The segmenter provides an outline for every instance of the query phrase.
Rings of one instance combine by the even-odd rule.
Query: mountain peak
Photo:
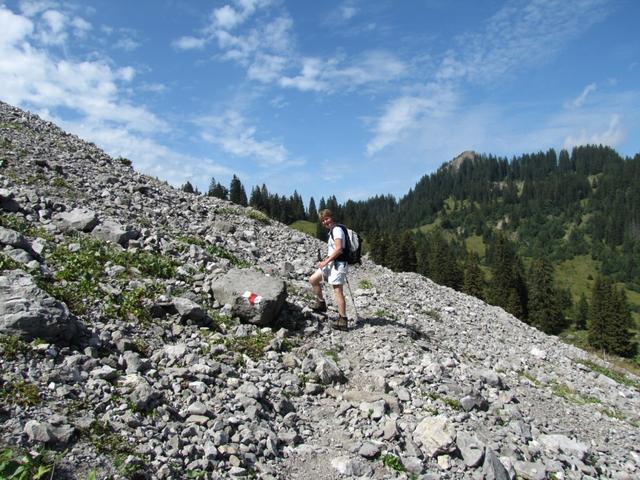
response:
[[[462,164],[466,160],[473,160],[477,155],[475,151],[471,150],[468,150],[463,152],[448,162],[447,162],[440,168],[445,169],[449,168],[457,172]]]

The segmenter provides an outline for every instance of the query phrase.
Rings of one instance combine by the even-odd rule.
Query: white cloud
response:
[[[565,108],[579,108],[583,106],[587,98],[591,93],[595,92],[597,87],[595,83],[591,83],[585,87],[579,96],[565,104]]]
[[[72,28],[66,18],[47,9],[36,26],[31,20],[0,7],[0,77],[3,86],[2,93],[3,100],[13,104],[31,106],[37,109],[54,109],[60,107],[68,108],[95,122],[114,123],[136,132],[154,132],[166,130],[169,126],[146,109],[125,103],[121,99],[120,86],[122,82],[130,83],[135,75],[135,69],[127,66],[115,69],[103,61],[73,61],[56,59],[53,54],[35,46],[35,41],[44,29],[59,39],[65,38],[66,28]],[[28,4],[28,9],[34,9],[34,5]],[[55,37],[49,37],[49,43]]]
[[[265,54],[258,54],[252,64],[247,71],[247,75],[251,79],[260,81],[264,83],[271,83],[280,77],[282,71],[286,65],[287,59],[281,56]]]
[[[625,134],[624,129],[621,123],[620,115],[616,114],[612,114],[604,130],[595,130],[588,131],[584,128],[576,135],[570,135],[565,138],[563,148],[570,149],[574,146],[593,144],[600,144],[615,147],[624,140]]]
[[[114,44],[114,48],[120,49],[129,52],[136,50],[140,45],[140,43],[132,38],[128,37],[129,36],[124,36],[117,40]]]
[[[325,58],[317,56],[305,56],[296,51],[296,43],[293,34],[293,21],[286,12],[275,16],[258,15],[259,9],[263,9],[271,2],[241,1],[212,10],[210,23],[201,36],[183,37],[173,42],[178,49],[203,48],[210,40],[215,40],[220,51],[219,59],[236,62],[245,68],[249,79],[303,91],[332,93],[394,80],[406,74],[408,67],[391,52],[379,50],[370,50],[349,58],[338,56]],[[345,15],[355,15],[357,9],[350,3],[340,6]]]
[[[358,13],[358,9],[352,5],[347,4],[340,6],[340,14],[342,18],[346,21],[351,19],[352,18]]]
[[[579,0],[572,2],[563,2],[555,0],[532,0],[528,2],[518,1],[509,1],[494,15],[486,22],[480,31],[463,35],[458,39],[460,46],[458,51],[454,53],[450,52],[443,62],[440,74],[449,78],[454,75],[465,76],[478,83],[490,83],[513,72],[518,71],[542,64],[552,58],[569,42],[608,15],[606,8],[607,0]],[[456,68],[450,69],[453,64]]]
[[[198,38],[191,36],[183,36],[178,39],[173,41],[172,44],[173,47],[179,50],[184,50],[199,49],[203,48],[206,44],[207,40],[203,38]]]
[[[22,0],[19,4],[20,11],[28,17],[32,17],[44,11],[51,9],[59,8],[58,2],[49,0]]]
[[[260,140],[256,138],[257,129],[247,123],[246,119],[238,111],[228,110],[223,115],[200,118],[197,123],[202,129],[201,135],[203,139],[218,146],[224,151],[238,157],[253,158],[262,164],[279,164],[287,160],[288,153],[283,145],[269,140]]]
[[[14,13],[0,5],[0,48],[4,46],[10,46],[24,39],[33,32],[34,26],[32,21],[22,16],[16,15]]]
[[[448,115],[454,107],[457,100],[457,94],[448,86],[433,83],[424,87],[414,95],[407,95],[395,99],[388,103],[383,114],[377,121],[373,129],[374,135],[366,147],[366,153],[370,156],[395,143],[402,141],[411,132],[420,131],[421,135],[427,134],[421,124],[425,118],[438,118]]]

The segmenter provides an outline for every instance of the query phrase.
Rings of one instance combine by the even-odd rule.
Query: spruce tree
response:
[[[502,307],[510,313],[523,321],[527,321],[527,292],[522,263],[515,251],[515,246],[501,233],[490,244],[488,255],[491,259],[491,266],[492,276],[488,290],[488,299],[490,303]]]
[[[195,191],[193,186],[188,180],[186,183],[181,186],[181,190],[188,193],[195,193]]]
[[[314,223],[318,221],[318,212],[316,206],[315,201],[313,197],[310,198],[310,199],[308,211],[309,221]]]
[[[594,349],[608,351],[608,316],[613,309],[611,303],[612,289],[612,285],[610,280],[599,275],[595,280],[591,295],[591,305],[589,313],[589,319],[588,342]]]
[[[547,258],[543,257],[533,261],[530,268],[528,280],[528,311],[530,324],[543,331],[549,334],[558,334],[565,328],[566,324],[560,303],[559,294],[553,283],[553,266]]]
[[[631,331],[633,327],[633,321],[624,289],[614,287],[612,292],[613,298],[613,309],[609,330],[609,350],[614,354],[625,357],[634,357],[636,350],[636,345],[633,341],[633,336]]]
[[[480,262],[478,254],[475,252],[470,252],[467,257],[464,267],[464,274],[463,287],[462,291],[467,294],[484,300],[484,284],[485,282],[484,275],[480,267]]]
[[[586,295],[582,292],[579,301],[576,308],[575,321],[575,326],[577,330],[586,330],[589,313],[589,307]]]
[[[229,200],[239,205],[247,206],[247,198],[246,193],[244,187],[238,177],[234,174],[230,184],[229,193]]]

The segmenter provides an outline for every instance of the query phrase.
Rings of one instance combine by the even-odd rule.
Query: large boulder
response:
[[[413,440],[419,444],[426,457],[435,457],[444,454],[449,454],[454,452],[456,448],[456,431],[453,425],[445,415],[439,415],[434,417],[426,417],[417,425],[413,433]]]
[[[129,241],[139,237],[139,232],[134,230],[128,229],[121,224],[117,222],[109,220],[106,220],[92,229],[92,235],[102,240],[114,243],[126,247]]]
[[[63,212],[55,215],[53,219],[60,229],[64,231],[77,231],[90,232],[98,223],[98,218],[95,212],[91,210],[82,208],[76,208],[68,212]]]
[[[22,270],[5,271],[0,277],[0,334],[16,336],[25,340],[30,340],[38,338],[54,343],[70,343],[78,338],[83,330],[81,323],[71,314],[65,304],[52,297],[38,287],[32,277]]]
[[[231,305],[232,313],[239,317],[242,321],[261,326],[274,326],[287,297],[286,286],[283,280],[268,276],[254,270],[240,269],[233,269],[212,282],[212,290],[215,298],[219,303]]]

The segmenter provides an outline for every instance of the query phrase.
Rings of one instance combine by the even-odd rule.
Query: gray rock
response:
[[[29,420],[25,426],[24,431],[31,442],[45,444],[53,446],[62,447],[66,446],[71,440],[75,433],[75,429],[73,426],[66,424],[53,425],[47,422],[39,422],[35,420]]]
[[[215,299],[222,304],[231,304],[232,313],[247,322],[261,326],[274,326],[287,297],[285,282],[281,280],[263,274],[253,270],[232,269],[213,283],[212,288]]]
[[[368,475],[371,469],[368,465],[359,459],[344,456],[331,459],[331,465],[336,471],[342,475],[350,477],[359,477]]]
[[[456,433],[455,429],[447,417],[442,415],[432,417],[426,417],[418,424],[413,432],[413,438],[417,443],[421,445],[421,449],[427,457],[434,457],[443,454],[455,452],[455,445]]]
[[[546,435],[539,435],[537,439],[544,448],[553,452],[561,452],[576,457],[582,461],[585,461],[591,451],[588,445],[569,438],[563,435],[557,434],[552,434]]]
[[[106,241],[126,247],[131,239],[137,238],[138,234],[136,231],[128,230],[122,225],[116,221],[108,220],[104,220],[103,222],[95,226],[91,231],[92,235],[104,241]]]
[[[485,450],[482,472],[485,480],[511,480],[508,472],[494,451],[487,447]]]
[[[323,384],[330,384],[344,381],[344,374],[333,360],[327,357],[323,357],[318,360],[316,366],[315,371],[318,376],[320,380]]]
[[[515,461],[513,465],[517,474],[519,478],[526,480],[546,480],[546,469],[544,464],[537,462]]]
[[[485,447],[478,438],[463,431],[457,433],[456,443],[458,448],[467,467],[474,468],[480,465],[484,459]]]
[[[31,250],[31,246],[28,240],[21,234],[11,229],[1,226],[0,227],[0,245],[8,245],[21,250],[29,251]]]
[[[91,232],[98,223],[98,218],[95,212],[89,209],[83,208],[76,208],[68,212],[64,212],[56,214],[52,218],[61,230],[66,231],[77,230],[75,231]]]
[[[183,321],[191,320],[197,323],[203,322],[208,319],[207,315],[203,308],[199,305],[187,298],[181,297],[173,297],[172,303]]]
[[[371,442],[364,442],[360,448],[359,447],[358,454],[363,457],[370,459],[374,458],[379,455],[380,451],[380,446]]]
[[[65,343],[80,340],[85,331],[84,327],[69,311],[66,305],[52,297],[38,287],[32,277],[21,270],[3,272],[0,276],[0,333],[7,335],[14,335],[27,340],[39,338],[52,343],[60,342]]]

